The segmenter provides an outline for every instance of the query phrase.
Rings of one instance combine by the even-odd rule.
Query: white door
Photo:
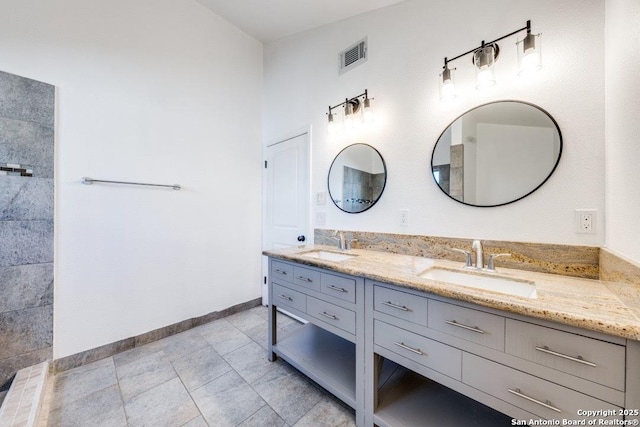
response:
[[[265,177],[265,209],[263,245],[264,249],[275,249],[308,243],[312,240],[309,209],[310,203],[310,180],[309,134],[305,133],[269,146],[266,150]],[[268,265],[267,258],[263,256],[263,274],[264,278],[262,293],[262,299],[263,305],[268,305]]]

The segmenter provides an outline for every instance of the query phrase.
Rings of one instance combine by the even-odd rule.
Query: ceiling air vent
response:
[[[367,38],[365,38],[352,45],[344,50],[339,54],[340,60],[340,64],[339,73],[342,74],[363,63],[367,61]]]

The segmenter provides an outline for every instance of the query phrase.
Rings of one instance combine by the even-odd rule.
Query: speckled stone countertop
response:
[[[421,278],[420,274],[433,267],[463,271],[472,274],[479,274],[468,270],[464,270],[459,262],[385,253],[376,251],[355,249],[346,252],[354,258],[338,262],[308,257],[303,254],[315,250],[341,252],[332,247],[318,245],[263,251],[264,255],[350,275],[367,278],[500,310],[552,321],[573,326],[640,341],[640,286],[527,271],[496,267],[497,272],[490,274],[521,281],[535,282],[537,298],[527,298],[462,286]]]

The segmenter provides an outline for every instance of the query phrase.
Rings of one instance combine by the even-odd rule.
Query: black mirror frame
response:
[[[494,101],[479,105],[466,111],[458,116],[453,120],[449,124],[441,133],[435,143],[432,153],[430,165],[432,179],[438,188],[448,197],[458,203],[473,207],[488,208],[502,206],[510,204],[519,201],[533,193],[546,183],[556,170],[562,156],[563,146],[564,144],[562,134],[559,125],[549,112],[542,108],[532,103],[518,100],[512,100],[502,100]],[[513,102],[528,105],[537,109],[546,115],[552,122],[555,126],[558,133],[559,141],[559,150],[556,162],[548,175],[540,184],[530,191],[519,198],[503,203],[492,205],[477,205],[464,202],[456,199],[448,194],[438,183],[433,172],[433,164],[435,153],[435,149],[438,143],[446,131],[459,119],[468,113],[484,106],[503,102]]]
[[[327,187],[330,198],[333,203],[337,208],[346,213],[353,214],[357,214],[365,212],[373,207],[379,200],[384,192],[386,186],[387,178],[387,170],[386,163],[383,157],[378,150],[374,147],[368,144],[362,143],[355,143],[347,146],[342,149],[334,158],[330,166],[329,171],[327,174]],[[378,197],[372,204],[365,209],[361,211],[356,212],[352,212],[345,210],[336,204],[331,194],[330,181],[330,174],[336,160],[344,151],[351,147],[357,145],[363,145],[369,147],[376,152],[381,159],[385,175],[383,185],[382,183],[382,188]]]

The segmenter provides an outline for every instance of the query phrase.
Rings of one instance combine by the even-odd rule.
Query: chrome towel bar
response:
[[[106,180],[100,180],[87,177],[82,177],[81,182],[86,185],[90,185],[95,182],[102,183],[123,184],[128,185],[151,186],[156,187],[162,187],[171,188],[175,190],[180,190],[181,186],[177,184],[169,185],[157,184],[143,183],[122,181]]]

